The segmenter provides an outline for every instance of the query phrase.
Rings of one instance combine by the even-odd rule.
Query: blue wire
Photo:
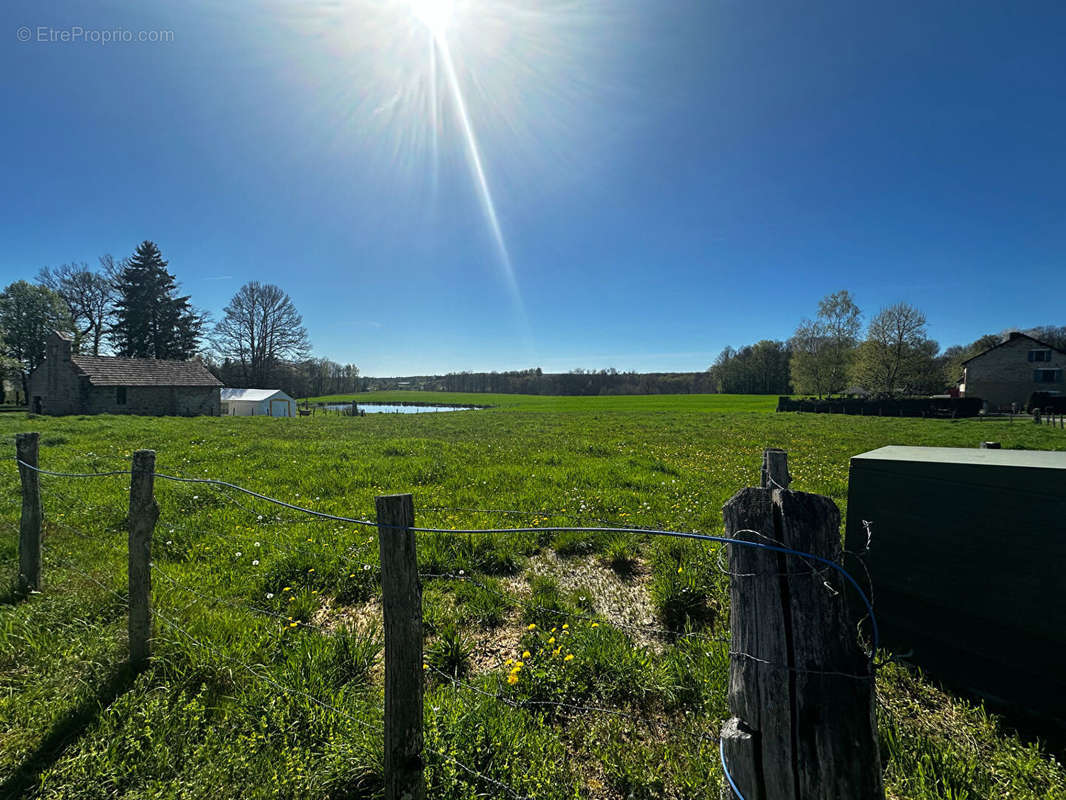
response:
[[[393,527],[417,532],[453,534],[539,532],[547,531],[562,532],[624,532],[708,541],[731,545],[740,545],[814,560],[835,569],[848,581],[858,594],[866,608],[871,622],[872,644],[871,660],[875,659],[879,646],[879,630],[872,604],[853,576],[837,563],[821,556],[781,546],[711,535],[649,529],[610,527],[595,528],[550,526],[522,528],[474,529],[465,530],[396,526],[383,526],[377,523],[377,527]],[[230,488],[281,506],[322,518],[368,526],[375,526],[371,520],[350,518],[327,514],[284,502],[234,484],[214,479],[183,478],[155,472],[156,477],[179,482],[209,484]],[[30,465],[16,459],[18,463],[45,474],[67,477],[96,477],[131,473],[127,471],[105,473],[78,474],[50,472]],[[725,778],[739,800],[745,800],[729,771],[724,754],[724,741],[720,740],[720,760]]]
[[[725,777],[733,791],[739,800],[745,800],[742,794],[738,788],[731,775],[726,764],[726,760],[724,750],[724,740],[719,739],[720,749],[720,760]]]

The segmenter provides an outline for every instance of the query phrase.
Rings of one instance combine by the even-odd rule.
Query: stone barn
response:
[[[73,355],[70,338],[55,331],[48,338],[45,360],[30,375],[29,411],[51,415],[108,413],[113,414],[167,415],[177,416],[220,415],[220,382],[199,362]]]

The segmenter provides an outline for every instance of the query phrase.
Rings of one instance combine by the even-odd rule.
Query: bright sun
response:
[[[415,17],[421,21],[434,35],[439,36],[445,32],[452,20],[454,9],[454,0],[411,0],[412,11]]]

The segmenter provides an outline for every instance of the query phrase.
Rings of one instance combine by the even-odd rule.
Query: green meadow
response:
[[[14,590],[20,498],[13,434],[41,432],[40,467],[69,473],[125,470],[135,449],[155,448],[159,474],[224,480],[320,512],[372,520],[376,495],[411,492],[418,526],[447,529],[529,527],[526,533],[418,534],[425,628],[427,781],[431,798],[718,798],[722,778],[715,735],[727,714],[728,590],[717,545],[620,533],[555,532],[551,527],[616,525],[721,534],[721,507],[738,489],[758,484],[762,449],[786,448],[796,489],[828,495],[846,512],[848,458],[888,443],[972,447],[989,438],[1017,448],[1066,450],[1066,432],[1019,421],[898,419],[773,413],[777,398],[716,395],[584,398],[390,392],[358,395],[359,402],[452,402],[490,407],[456,413],[262,418],[0,417],[7,466],[0,473],[0,798],[376,798],[382,789],[382,651],[379,566],[375,528],[308,516],[212,485],[156,480],[160,516],[153,545],[154,659],[140,674],[124,670],[128,476],[82,478],[41,477],[46,543],[43,592],[22,598]],[[915,799],[1066,798],[1066,772],[1043,743],[1015,733],[1008,723],[902,664],[888,663],[878,672],[878,718],[888,796]]]

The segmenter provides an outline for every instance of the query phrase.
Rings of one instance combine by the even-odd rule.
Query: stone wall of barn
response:
[[[1018,336],[972,360],[966,365],[964,396],[982,398],[991,410],[1008,409],[1013,402],[1018,409],[1024,409],[1031,394],[1037,391],[1066,391],[1066,384],[1063,377],[1066,372],[1066,356],[1055,350],[1043,347],[1027,337]],[[1035,378],[1036,370],[1053,370],[1054,382],[1038,382]],[[1029,361],[1029,351],[1047,353],[1050,361]]]
[[[71,361],[70,343],[53,336],[48,339],[46,350],[46,358],[30,376],[28,404],[31,412],[58,415],[70,414],[79,412],[84,391],[89,385],[76,371]]]
[[[216,416],[220,414],[220,389],[216,387],[174,387],[164,386],[89,387],[80,413],[97,414],[103,413],[120,414],[182,416],[194,416],[203,415]]]

